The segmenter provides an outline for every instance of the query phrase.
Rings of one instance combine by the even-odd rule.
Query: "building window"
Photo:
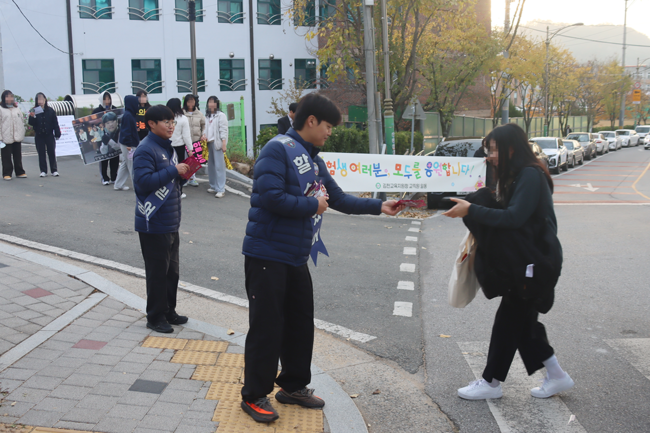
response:
[[[335,0],[320,0],[319,5],[319,16],[321,22],[326,19],[334,16],[335,12]]]
[[[78,8],[81,19],[111,19],[112,17],[113,8],[111,5],[111,0],[79,0]]]
[[[158,0],[129,0],[128,15],[129,13],[129,20],[158,21],[162,10],[158,6]]]
[[[175,13],[176,21],[187,22],[189,21],[188,0],[175,0]],[[196,14],[196,22],[203,22],[203,18],[205,14],[205,10],[203,8],[203,0],[195,0]]]
[[[325,89],[328,87],[327,74],[328,66],[330,66],[326,63],[321,63],[320,65],[319,78],[319,85],[321,89]]]
[[[315,89],[317,84],[316,75],[316,59],[295,59],[295,76],[296,86],[303,86],[308,89]]]
[[[192,93],[192,76],[191,59],[177,59],[177,87],[179,93]],[[197,88],[198,92],[205,92],[206,86],[204,67],[204,59],[197,59]]]
[[[243,0],[219,0],[217,14],[219,23],[225,23],[242,24],[244,16],[243,7]]]
[[[282,78],[282,60],[259,59],[259,90],[282,90],[283,79]]]
[[[258,0],[257,16],[258,20],[258,24],[265,25],[281,25],[281,13],[280,0]]]
[[[246,86],[244,63],[244,59],[220,59],[219,63],[220,67],[220,91],[241,91],[245,90]]]
[[[135,94],[140,90],[144,90],[148,93],[162,93],[162,88],[164,84],[161,73],[161,59],[154,59],[138,60],[132,59],[132,93]]]
[[[106,92],[114,93],[116,89],[114,66],[114,60],[110,59],[82,59],[82,88],[84,94],[100,94]]]

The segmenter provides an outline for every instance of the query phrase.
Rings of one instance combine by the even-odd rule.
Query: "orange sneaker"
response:
[[[272,406],[268,398],[264,397],[252,402],[242,401],[241,404],[242,409],[253,418],[256,422],[263,423],[269,423],[278,419],[279,417],[278,413]]]

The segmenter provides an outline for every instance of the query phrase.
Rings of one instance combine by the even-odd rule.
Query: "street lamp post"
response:
[[[188,0],[188,16],[190,24],[190,33],[191,55],[192,84],[192,92],[195,96],[198,94],[197,71],[196,46],[195,28],[196,18],[196,5],[195,0]]]
[[[549,51],[550,41],[561,31],[570,27],[579,26],[585,25],[582,23],[574,23],[574,24],[563,27],[557,30],[551,35],[549,37],[549,28],[547,25],[547,33],[545,45],[546,45],[545,72],[545,109],[544,113],[545,119],[544,132],[544,136],[548,136],[549,124],[551,119],[548,114],[549,106],[548,102],[549,92]]]

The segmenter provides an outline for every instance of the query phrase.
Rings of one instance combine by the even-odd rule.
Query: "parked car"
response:
[[[631,147],[639,145],[639,136],[636,131],[628,129],[619,129],[615,131],[617,135],[621,137],[622,141],[622,147]]]
[[[529,142],[529,143],[533,152],[538,159],[545,165],[548,170],[549,167],[549,159],[548,155],[546,155],[539,145],[534,142]]]
[[[599,133],[590,133],[590,135],[594,144],[595,145],[597,154],[602,155],[609,152],[609,148],[607,139],[601,134]]]
[[[644,143],[644,139],[650,134],[650,126],[644,125],[643,126],[639,125],[637,126],[636,126],[635,130],[639,136],[640,140],[639,139],[639,144],[643,144]]]
[[[568,170],[568,152],[563,143],[562,139],[554,137],[537,137],[529,139],[539,145],[543,152],[547,154],[549,158],[549,170],[553,171],[557,174],[559,174],[561,170]]]
[[[476,152],[481,146],[483,137],[471,137],[467,138],[461,137],[449,137],[442,140],[437,146],[432,156],[439,157],[473,157]],[[427,192],[427,207],[430,209],[438,208],[443,198],[463,196],[468,194],[468,192],[457,192]]]
[[[601,131],[600,134],[604,136],[607,140],[608,142],[608,146],[610,151],[615,151],[621,148],[622,146],[622,138],[615,133],[615,131]]]
[[[587,132],[578,132],[576,133],[571,133],[567,135],[566,139],[575,140],[580,143],[584,150],[584,156],[586,160],[590,160],[597,156],[596,146],[593,142],[591,134]]]
[[[644,147],[646,150],[650,149],[650,134],[648,134],[644,139]]]
[[[573,168],[577,164],[582,165],[584,162],[584,149],[581,145],[577,140],[573,140],[563,139],[563,143],[566,147],[569,154],[568,156],[569,160],[569,167]]]

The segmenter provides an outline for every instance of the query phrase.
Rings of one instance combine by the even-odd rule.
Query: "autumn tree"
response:
[[[578,84],[576,71],[577,67],[577,63],[570,51],[551,44],[549,48],[549,59],[547,63],[547,84],[548,88],[547,95],[548,100],[546,102],[548,108],[544,114],[545,118],[545,125],[548,125],[550,130],[550,124],[554,114],[558,115],[560,122],[560,129],[564,130],[566,123],[577,98],[576,95]]]
[[[628,93],[632,86],[632,80],[630,76],[624,73],[623,69],[619,64],[617,60],[611,60],[602,66],[602,72],[599,76],[601,83],[601,92],[603,108],[603,117],[609,121],[612,129],[615,129],[615,124],[620,114],[621,100],[621,95]]]
[[[543,43],[520,38],[521,49],[523,61],[517,64],[517,68],[511,72],[517,84],[517,89],[522,99],[522,110],[526,133],[530,133],[530,127],[533,118],[542,112],[542,103],[544,96],[544,73],[545,49]]]
[[[604,81],[602,76],[603,72],[603,63],[596,60],[591,60],[582,65],[577,71],[577,79],[578,83],[577,94],[577,103],[584,111],[588,120],[588,130],[591,131],[598,117],[604,113],[604,107],[602,93],[603,91]]]

